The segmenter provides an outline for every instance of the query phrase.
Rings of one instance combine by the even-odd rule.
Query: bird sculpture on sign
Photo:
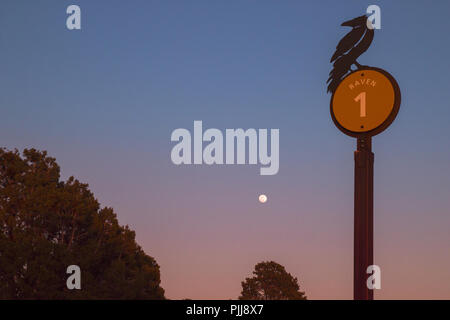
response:
[[[338,44],[335,52],[331,58],[330,62],[333,62],[333,68],[330,73],[327,81],[328,85],[327,91],[333,93],[346,75],[352,71],[351,66],[354,65],[359,69],[366,67],[359,64],[357,60],[370,46],[374,37],[374,29],[370,21],[365,14],[364,15],[342,23],[341,26],[345,26],[352,27],[352,30],[343,37]]]

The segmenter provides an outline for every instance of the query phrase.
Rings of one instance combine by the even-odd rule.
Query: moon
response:
[[[263,194],[262,193],[259,197],[259,202],[262,203],[266,203],[267,201],[267,196]]]

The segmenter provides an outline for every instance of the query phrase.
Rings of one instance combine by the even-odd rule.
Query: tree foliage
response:
[[[0,299],[164,299],[164,291],[160,286],[160,275],[159,266],[153,258],[147,255],[135,241],[135,233],[126,226],[120,226],[112,208],[101,208],[88,186],[71,177],[66,181],[60,181],[60,169],[54,158],[48,157],[46,152],[41,152],[34,149],[24,150],[22,156],[17,150],[11,151],[0,149]],[[66,268],[74,264],[81,268],[82,290],[68,290],[66,286],[67,277]]]
[[[250,278],[246,278],[242,283],[242,291],[239,300],[304,300],[308,299],[300,289],[297,278],[294,278],[291,274],[287,272],[283,266],[273,261],[269,261],[265,262],[257,263],[253,272],[254,276]]]

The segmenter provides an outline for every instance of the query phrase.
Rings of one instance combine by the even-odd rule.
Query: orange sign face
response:
[[[400,104],[400,91],[398,85],[393,77],[382,69],[371,68],[358,70],[345,77],[337,88],[332,97],[331,104],[331,114],[336,125],[346,134],[357,137],[364,135],[372,136],[381,132],[391,124],[398,112]]]

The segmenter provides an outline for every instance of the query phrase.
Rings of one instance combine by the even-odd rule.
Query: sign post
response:
[[[371,137],[357,138],[357,150],[354,154],[355,162],[354,206],[354,300],[373,300],[373,290],[369,290],[366,284],[367,276],[366,271],[369,265],[373,265],[373,173],[374,155],[371,150]]]
[[[373,300],[373,290],[368,287],[367,282],[368,277],[367,268],[373,264],[373,179],[374,157],[372,150],[372,136],[381,133],[393,122],[399,110],[401,98],[400,89],[395,79],[388,73],[382,69],[370,67],[363,67],[351,73],[341,81],[332,96],[330,106],[331,116],[336,126],[347,135],[357,138],[357,149],[354,154],[355,165],[354,196],[354,300]]]

